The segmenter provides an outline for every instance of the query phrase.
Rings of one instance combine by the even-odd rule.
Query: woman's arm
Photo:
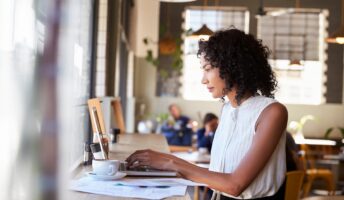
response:
[[[281,104],[277,103],[273,103],[266,108],[262,113],[257,122],[256,129],[256,133],[254,137],[253,142],[249,150],[237,168],[233,173],[221,173],[209,171],[208,169],[198,167],[186,161],[173,156],[173,155],[161,153],[149,150],[138,151],[131,155],[127,160],[130,167],[145,166],[149,166],[160,169],[167,170],[173,170],[179,172],[184,177],[193,181],[207,184],[210,188],[236,196],[240,195],[258,175],[268,161],[275,149],[279,141],[281,136],[285,130],[287,122],[287,109]]]
[[[248,152],[244,157],[237,168],[233,173],[234,180],[238,180],[238,186],[240,189],[240,193],[246,189],[249,185],[258,175],[263,169],[273,153],[280,140],[280,138],[285,131],[287,123],[288,117],[287,109],[283,105],[279,103],[273,103],[266,108],[261,114],[257,121],[256,126],[256,133],[253,139],[253,142]]]

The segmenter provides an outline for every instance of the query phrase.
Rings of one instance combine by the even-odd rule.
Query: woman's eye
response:
[[[209,65],[206,65],[200,68],[205,72],[207,72],[211,70],[212,69],[211,65],[207,64]]]

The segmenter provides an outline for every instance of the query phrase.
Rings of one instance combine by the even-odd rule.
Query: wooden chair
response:
[[[101,103],[99,99],[97,98],[92,98],[94,99],[89,99],[87,103],[88,103],[89,112],[91,120],[92,128],[94,134],[93,135],[93,142],[96,143],[100,143],[101,145],[101,149],[105,151],[104,158],[104,159],[108,159],[109,150],[108,141],[109,143],[108,138],[104,135],[106,135],[106,130],[104,120],[103,111],[102,113]]]
[[[105,134],[106,132],[106,130],[103,115],[104,117],[102,110],[100,99],[96,98],[92,98],[94,99],[90,99],[87,101],[89,110],[90,116],[92,116],[91,113],[92,113],[92,109],[95,108],[97,113],[98,113],[98,116],[100,128],[101,129],[100,132],[101,134]],[[96,124],[94,124],[94,120],[91,120],[92,128],[94,134],[96,131]]]
[[[306,180],[303,187],[303,197],[307,197],[311,189],[313,182],[317,179],[321,179],[325,181],[327,185],[328,195],[333,195],[335,191],[335,186],[333,173],[328,169],[324,169],[318,168],[315,167],[315,160],[316,160],[315,156],[311,155],[309,148],[306,144],[302,144],[301,147],[304,153],[300,156],[303,162],[306,169],[305,171],[306,179]]]
[[[297,171],[291,171],[286,173],[286,181],[285,196],[285,200],[298,200],[300,197],[300,191],[302,186],[304,175],[304,171],[299,170]]]
[[[124,119],[122,109],[121,103],[121,99],[118,97],[111,102],[111,105],[113,109],[115,123],[117,127],[118,128],[120,129],[120,133],[126,133],[126,131]]]

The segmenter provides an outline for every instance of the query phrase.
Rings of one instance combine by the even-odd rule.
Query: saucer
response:
[[[100,180],[113,180],[120,179],[126,176],[127,174],[123,172],[118,171],[116,174],[112,175],[98,175],[95,173],[91,171],[87,172],[86,171],[86,175],[95,179]]]

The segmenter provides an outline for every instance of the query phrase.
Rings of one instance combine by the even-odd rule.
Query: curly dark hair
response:
[[[258,93],[264,96],[274,98],[274,93],[277,86],[277,82],[275,76],[267,59],[270,53],[269,49],[263,45],[261,40],[257,40],[253,35],[244,33],[244,32],[234,28],[222,30],[216,32],[210,37],[208,41],[202,40],[199,41],[199,48],[197,56],[204,55],[204,58],[210,63],[212,67],[219,67],[220,78],[224,79],[226,84],[226,88],[224,92],[230,91],[235,84],[237,87],[237,93],[235,98],[238,104],[240,105],[242,99],[247,92],[254,94]]]

